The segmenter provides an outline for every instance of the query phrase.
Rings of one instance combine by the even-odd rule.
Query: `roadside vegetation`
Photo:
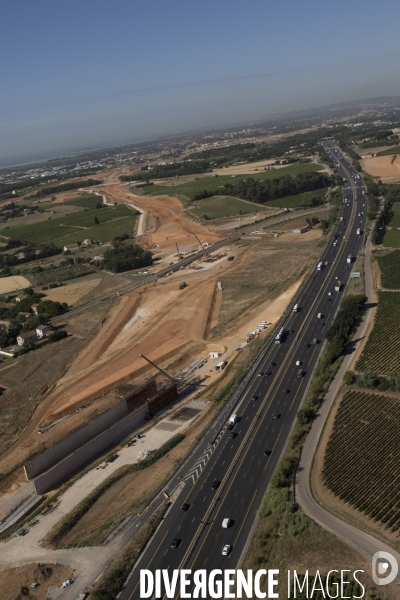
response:
[[[130,473],[140,471],[151,466],[171,450],[186,437],[181,434],[177,434],[143,460],[135,464],[123,466],[105,480],[98,486],[87,496],[50,531],[46,538],[46,543],[53,547],[58,548],[63,547],[63,539],[99,499],[102,495],[116,483]],[[149,499],[146,497],[143,500],[142,511]],[[83,542],[78,545],[90,545],[92,544]]]
[[[395,474],[400,463],[400,405],[397,398],[356,391],[350,391],[345,394],[335,418],[333,429],[326,449],[323,474],[324,484],[338,497],[393,532],[397,532],[400,527],[400,507],[397,501],[398,495],[398,486]]]
[[[93,589],[90,594],[89,598],[95,600],[114,600],[119,594],[126,579],[136,562],[141,553],[161,522],[167,510],[169,505],[166,503],[144,524],[139,528],[133,537],[124,548],[121,553],[117,556],[95,584]]]

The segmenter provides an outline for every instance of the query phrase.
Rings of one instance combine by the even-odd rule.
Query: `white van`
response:
[[[229,528],[231,521],[231,519],[229,518],[225,518],[224,520],[223,518],[222,527],[225,528]]]
[[[317,318],[320,319],[322,318],[322,313],[318,313]]]

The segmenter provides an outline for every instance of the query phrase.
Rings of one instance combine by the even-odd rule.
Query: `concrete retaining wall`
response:
[[[35,490],[37,494],[42,494],[57,486],[57,484],[110,446],[116,444],[131,433],[143,423],[148,412],[148,408],[146,404],[110,427],[105,431],[66,457],[51,468],[37,477],[33,483]]]
[[[26,478],[29,480],[47,470],[52,466],[84,445],[89,440],[94,438],[109,427],[125,417],[128,413],[128,407],[125,400],[107,411],[89,423],[49,449],[39,456],[26,464],[24,467]]]

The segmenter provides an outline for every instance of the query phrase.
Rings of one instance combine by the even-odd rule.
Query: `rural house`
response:
[[[31,305],[31,309],[33,313],[33,314],[37,316],[38,314],[38,310],[39,304],[37,303],[35,303]]]
[[[65,245],[63,248],[64,252],[71,251],[79,250],[79,245],[77,244],[71,244],[69,245]]]
[[[38,338],[36,333],[37,332],[32,330],[27,332],[19,334],[17,337],[17,344],[22,347],[26,342],[32,342],[32,343],[36,342]]]
[[[21,302],[22,300],[27,298],[28,296],[23,294],[23,295],[16,296],[15,299],[16,302]]]
[[[48,325],[39,325],[36,329],[36,333],[38,338],[41,339],[47,337],[47,335],[48,335],[53,332],[53,329]]]
[[[294,234],[302,234],[307,232],[308,230],[308,226],[303,226],[292,230]]]
[[[91,246],[92,244],[92,243],[91,239],[87,238],[88,239],[84,239],[81,244],[83,246]]]

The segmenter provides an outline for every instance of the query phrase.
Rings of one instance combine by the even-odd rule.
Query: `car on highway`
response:
[[[181,542],[181,540],[177,538],[176,538],[172,540],[171,544],[171,548],[178,548]]]
[[[265,456],[270,456],[272,452],[271,450],[265,450],[264,453]]]
[[[218,489],[219,485],[220,487],[220,482],[216,480],[215,479],[212,483],[211,488],[214,490]]]
[[[225,544],[222,550],[222,555],[224,556],[228,556],[232,549],[232,546],[228,544]]]
[[[304,372],[303,371],[302,369],[299,369],[297,375],[299,377],[303,377]]]
[[[230,439],[232,439],[236,438],[237,434],[237,433],[232,431],[229,436]]]
[[[276,362],[272,361],[270,364],[271,368],[272,367],[276,366]]]
[[[222,528],[229,528],[232,523],[232,520],[229,518],[224,518],[222,522]]]
[[[281,416],[281,414],[279,413],[277,413],[273,415],[274,420],[275,419],[279,419]]]
[[[309,343],[307,343],[305,344],[308,349],[311,345],[310,343]]]
[[[63,582],[62,587],[65,588],[70,586],[73,582],[72,578],[68,578],[67,580]]]
[[[319,343],[319,340],[317,338],[313,338],[312,343],[313,344],[315,345]]]
[[[258,374],[258,377],[261,377],[265,374],[264,373],[260,371]]]
[[[290,389],[287,389],[287,388],[283,390],[283,392],[284,394],[288,394],[290,391]]]
[[[190,504],[186,503],[184,503],[181,507],[181,511],[185,512],[190,509]]]
[[[259,396],[253,395],[251,399],[253,401],[257,401],[258,397]]]
[[[265,376],[270,376],[271,374],[271,370],[270,372],[269,370],[265,372]]]

